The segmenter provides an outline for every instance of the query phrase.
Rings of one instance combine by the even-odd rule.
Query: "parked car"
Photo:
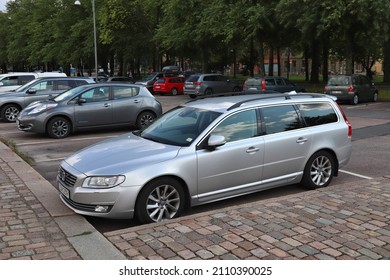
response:
[[[81,86],[65,92],[50,100],[42,101],[31,104],[21,111],[17,119],[18,129],[26,132],[45,133],[54,138],[64,138],[77,131],[82,130],[100,127],[104,127],[123,126],[128,127],[135,126],[140,129],[148,125],[162,114],[162,107],[159,101],[155,99],[153,95],[143,87],[138,85],[116,83],[107,83]]]
[[[10,122],[15,122],[16,118],[20,111],[32,102],[53,98],[59,94],[71,88],[90,83],[94,83],[93,79],[80,77],[58,77],[54,78],[40,78],[32,81],[11,92],[4,92],[0,94],[0,117],[3,121]]]
[[[251,92],[256,93],[261,93],[267,90],[272,90],[276,92],[281,92],[281,93],[294,91],[297,92],[305,92],[306,90],[302,87],[296,85],[286,78],[282,77],[267,76],[265,77],[250,77],[244,82],[243,91]]]
[[[151,74],[150,74],[145,77],[144,78],[140,80],[135,82],[135,84],[144,85],[152,94],[153,92],[153,86],[155,82],[156,81],[161,78],[164,77],[164,73],[162,72],[156,72]]]
[[[338,101],[346,101],[354,105],[358,104],[361,101],[371,101],[376,102],[378,99],[379,91],[375,86],[366,76],[357,74],[351,75],[342,75],[332,76],[328,81],[327,85],[326,85],[323,93],[336,96]]]
[[[242,90],[241,84],[238,81],[232,80],[229,78],[220,74],[196,74],[190,76],[186,81],[184,87],[184,94],[188,95],[192,98],[196,98],[197,96],[210,95],[231,92],[237,92]]]
[[[134,83],[134,82],[133,78],[124,76],[111,76],[113,77],[109,77],[103,82],[107,82],[124,83]]]
[[[347,164],[351,154],[351,144],[352,128],[347,119],[332,97],[321,94],[280,94],[240,95],[199,99],[188,102],[167,112],[145,129],[129,133],[122,136],[95,144],[66,158],[60,165],[56,184],[63,202],[76,212],[85,215],[112,218],[136,218],[143,223],[156,222],[180,216],[184,208],[291,184],[299,183],[310,189],[327,187],[340,168]]]
[[[2,74],[0,76],[0,93],[2,92],[11,91],[15,90],[21,86],[33,80],[38,78],[51,77],[66,77],[66,73],[54,72],[12,72],[14,73],[10,73]]]
[[[164,77],[159,79],[154,83],[153,87],[153,91],[154,93],[165,94],[177,95],[178,94],[183,94],[183,90],[185,81],[185,77],[179,77],[175,76],[173,77]]]

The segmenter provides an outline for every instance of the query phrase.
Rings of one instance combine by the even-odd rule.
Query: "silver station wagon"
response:
[[[351,144],[352,128],[345,116],[332,97],[321,94],[286,94],[241,95],[198,99],[186,103],[167,112],[145,129],[133,132],[96,144],[78,152],[61,162],[57,178],[57,187],[64,203],[76,212],[85,215],[112,218],[136,218],[142,223],[156,222],[177,217],[182,213],[184,208],[276,187],[299,183],[311,190],[328,186],[334,176],[338,176],[338,170],[348,162],[351,154]]]

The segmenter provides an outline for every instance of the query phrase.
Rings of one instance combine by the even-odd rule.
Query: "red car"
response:
[[[153,86],[153,91],[154,93],[167,94],[177,95],[178,94],[183,94],[183,89],[185,81],[185,77],[180,77],[174,76],[176,77],[167,77],[161,78],[156,81]]]

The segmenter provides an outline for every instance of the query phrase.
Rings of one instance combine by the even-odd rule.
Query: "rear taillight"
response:
[[[326,85],[324,88],[324,93],[327,93],[328,89]]]
[[[266,85],[265,80],[266,79],[262,78],[261,86],[263,91],[267,90],[266,89]]]
[[[349,85],[348,88],[348,93],[355,93],[355,89],[353,85]]]
[[[352,127],[351,123],[350,123],[341,107],[337,102],[337,105],[344,119],[344,120],[348,127],[348,137],[350,137],[351,139],[352,135]]]
[[[203,83],[200,82],[193,82],[194,85],[199,86]]]
[[[245,81],[243,85],[243,90],[245,90],[246,89],[247,81]]]

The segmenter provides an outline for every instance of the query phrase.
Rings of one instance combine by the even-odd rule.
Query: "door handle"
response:
[[[246,153],[254,153],[259,151],[261,149],[254,147],[249,147],[246,151]]]
[[[305,143],[309,140],[306,138],[301,137],[297,139],[296,142],[296,143],[301,144]]]
[[[136,99],[132,102],[136,103],[140,103],[140,100]]]
[[[110,107],[112,105],[110,103],[106,103],[105,102],[104,107]]]

